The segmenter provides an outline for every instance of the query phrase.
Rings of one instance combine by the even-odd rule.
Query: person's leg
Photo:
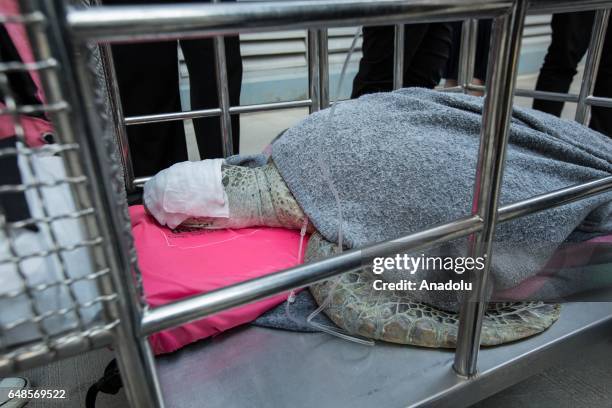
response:
[[[395,26],[374,26],[363,28],[362,58],[359,65],[359,70],[353,82],[351,98],[357,98],[362,95],[371,93],[391,91],[393,87],[394,34]],[[409,65],[427,29],[428,24],[405,25],[404,66]]]
[[[392,89],[393,50],[394,26],[373,26],[371,27],[363,27],[362,34],[363,38],[362,45],[362,57],[359,63],[359,69],[353,81],[353,86],[351,96],[353,99],[365,94],[386,91]]]
[[[573,78],[577,72],[576,67],[586,52],[590,38],[594,13],[590,12],[554,14],[551,23],[552,33],[552,39],[536,84],[536,90],[542,91],[566,93],[569,89]],[[555,115],[560,117],[563,107],[563,102],[548,101],[535,99],[532,108]]]
[[[191,109],[203,109],[219,107],[215,68],[215,61],[213,41],[209,39],[199,40],[182,40],[181,45],[190,76]],[[223,157],[220,121],[219,117],[193,119],[200,154],[202,159]],[[242,58],[241,60],[239,37],[233,36],[225,38],[226,61],[229,92],[231,106],[238,106],[240,102],[240,94],[242,79]],[[239,146],[239,115],[232,115],[232,137],[234,154],[238,152]]]
[[[165,113],[180,111],[180,102],[178,86],[177,42],[170,42],[127,44],[113,45],[112,50],[123,109],[125,116]],[[187,159],[186,146],[182,121],[127,126],[127,132],[136,176],[150,176],[173,164]]]
[[[595,96],[612,98],[612,29],[608,26],[597,77],[594,93]],[[593,106],[591,112],[590,128],[612,137],[612,109]]]
[[[404,87],[423,87],[431,89],[438,85],[442,77],[447,64],[451,49],[452,37],[452,28],[450,23],[435,23],[433,24],[428,24],[427,30],[422,34],[414,53],[408,55],[406,59],[403,83]]]

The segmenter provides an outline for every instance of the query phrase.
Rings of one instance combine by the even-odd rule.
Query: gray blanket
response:
[[[411,88],[393,92],[368,95],[338,104],[330,129],[327,110],[312,115],[288,130],[273,144],[272,157],[289,188],[318,231],[330,241],[338,241],[338,207],[328,182],[317,162],[324,162],[340,200],[343,218],[342,227],[345,246],[351,248],[391,239],[470,214],[483,98]],[[531,110],[514,108],[501,197],[502,206],[545,192],[612,175],[612,140],[579,124]],[[513,287],[539,270],[560,243],[570,240],[580,240],[612,231],[612,192],[543,212],[500,225],[496,234],[492,267],[492,282],[498,290]],[[388,281],[407,279],[419,282],[423,280],[444,282],[456,276],[453,272],[429,269],[412,275],[400,270],[386,271],[381,277]],[[414,291],[415,299],[448,310],[457,310],[459,293],[449,291],[422,292]],[[458,240],[424,252],[428,256],[466,256],[466,240]]]

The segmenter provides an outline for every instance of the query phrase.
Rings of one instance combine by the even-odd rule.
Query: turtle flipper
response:
[[[324,311],[333,322],[348,332],[377,340],[435,348],[452,348],[456,347],[459,318],[457,314],[440,310],[426,304],[412,301],[406,291],[377,291],[373,289],[374,276],[369,272],[355,271],[342,274],[334,292],[330,293],[334,284],[331,280],[311,285],[310,290],[318,304],[322,304],[328,296],[332,296],[330,304]],[[484,317],[481,339],[481,345],[492,346],[514,341],[537,334],[547,329],[559,318],[560,306],[538,302],[517,302],[515,303],[491,303]],[[336,246],[323,238],[318,232],[310,237],[305,261],[321,259],[336,253]]]
[[[221,218],[203,217],[191,218],[182,223],[180,227],[217,229],[226,228],[243,228],[257,226],[280,227],[298,229],[303,225],[305,215],[290,192],[274,165],[270,163],[265,166],[254,168],[226,165],[222,165],[222,182],[228,198],[230,214],[229,218]]]

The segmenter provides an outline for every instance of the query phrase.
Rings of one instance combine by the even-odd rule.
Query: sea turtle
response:
[[[322,305],[335,285],[330,303],[324,311],[333,322],[348,332],[369,338],[396,343],[436,348],[452,348],[456,346],[458,319],[457,313],[440,310],[428,305],[411,300],[408,291],[375,291],[372,284],[373,274],[363,271],[353,271],[341,275],[336,283],[332,280],[311,285],[309,289],[317,302]],[[180,227],[195,228],[241,228],[255,226],[265,226],[301,229],[305,223],[305,215],[271,160],[266,166],[252,168],[222,165],[222,181],[228,197],[230,212],[230,218],[191,218],[182,223]],[[491,303],[485,313],[481,339],[481,345],[491,346],[513,341],[542,332],[559,318],[560,306],[541,302],[519,302],[515,303]],[[305,258],[306,262],[327,257],[337,252],[337,245],[328,241],[310,225],[308,229],[311,234]]]

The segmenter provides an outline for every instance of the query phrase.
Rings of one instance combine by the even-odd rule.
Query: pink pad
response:
[[[147,301],[153,307],[265,275],[294,266],[298,264],[299,231],[276,228],[249,228],[237,230],[199,230],[178,232],[159,226],[151,216],[145,213],[144,207],[140,205],[129,207],[133,233]],[[255,319],[263,313],[287,299],[287,293],[241,307],[229,310],[183,326],[152,335],[150,341],[155,354],[172,352],[190,343],[222,332]]]

